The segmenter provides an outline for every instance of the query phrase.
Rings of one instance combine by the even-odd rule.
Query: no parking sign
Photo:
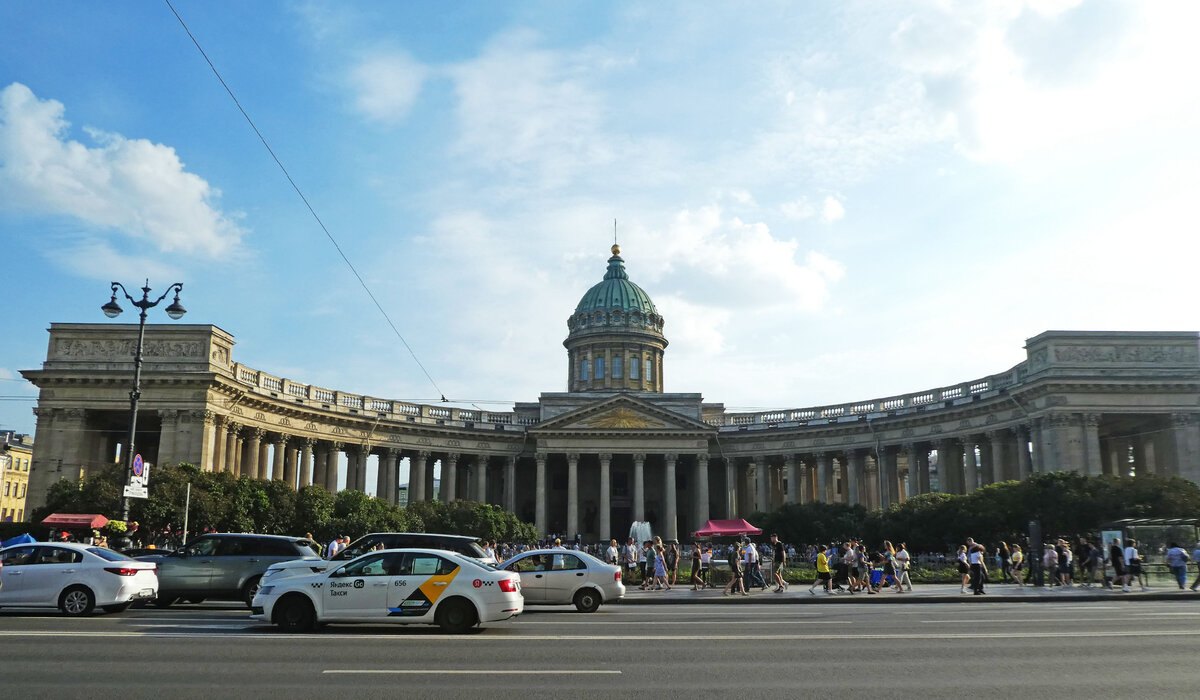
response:
[[[148,498],[148,486],[149,466],[144,461],[143,457],[139,454],[135,454],[132,465],[132,472],[129,483],[124,490],[124,496],[132,498]]]

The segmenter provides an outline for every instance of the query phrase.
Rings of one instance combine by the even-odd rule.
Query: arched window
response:
[[[652,383],[654,375],[653,368],[653,358],[647,357],[645,361],[645,380]]]
[[[617,356],[612,358],[611,376],[615,379],[619,379],[623,378],[623,357]]]
[[[589,381],[589,364],[587,359],[583,359],[580,364],[580,377],[581,381],[585,382]]]
[[[595,377],[598,381],[604,378],[604,357],[599,357],[595,359]]]

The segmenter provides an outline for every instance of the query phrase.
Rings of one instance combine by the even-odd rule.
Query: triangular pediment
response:
[[[567,432],[580,434],[621,432],[686,433],[715,433],[717,429],[704,423],[633,396],[617,395],[570,411],[538,424],[529,429],[530,435]]]

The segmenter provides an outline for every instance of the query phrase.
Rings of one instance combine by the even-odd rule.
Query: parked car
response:
[[[343,550],[328,560],[320,559],[314,561],[310,559],[288,561],[271,565],[263,575],[263,582],[274,581],[284,577],[321,573],[373,550],[414,548],[443,550],[455,552],[489,566],[494,566],[497,562],[478,545],[478,537],[430,533],[371,533],[352,542]]]
[[[15,545],[0,550],[0,606],[23,607],[57,607],[67,616],[83,616],[91,614],[96,606],[110,613],[125,611],[133,601],[153,599],[157,595],[159,584],[153,563],[135,560],[108,549],[76,543],[33,543]]]
[[[259,586],[262,575],[272,564],[299,559],[321,560],[316,556],[313,542],[308,538],[252,534],[214,533],[200,536],[179,549],[164,555],[146,555],[137,559],[158,564],[159,592],[155,605],[165,607],[182,598],[195,604],[208,598],[241,600],[249,607]]]
[[[510,619],[524,610],[519,577],[481,564],[474,559],[444,550],[403,549],[373,551],[321,573],[283,578],[262,586],[252,602],[252,617],[275,624],[284,631],[307,631],[321,623],[342,622],[388,624],[436,624],[449,633],[461,633],[480,623]]]
[[[560,549],[542,549],[525,552],[504,562],[499,568],[520,574],[523,594],[527,605],[552,605],[573,604],[581,612],[594,612],[601,604],[622,598],[625,591],[620,567],[608,564],[584,552]]]

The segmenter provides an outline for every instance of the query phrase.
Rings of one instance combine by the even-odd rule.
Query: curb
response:
[[[951,594],[916,593],[896,594],[890,591],[874,594],[805,595],[799,592],[787,592],[780,594],[765,592],[742,596],[724,596],[710,592],[695,592],[685,588],[673,597],[669,592],[627,594],[622,600],[613,602],[623,605],[677,605],[710,604],[740,605],[751,604],[832,605],[858,604],[875,605],[918,604],[1048,603],[1071,602],[1104,602],[1115,601],[1132,603],[1144,601],[1200,601],[1200,594],[1173,591],[1159,592],[1113,593],[1070,593],[1042,592],[1023,595],[995,593],[982,596]]]

